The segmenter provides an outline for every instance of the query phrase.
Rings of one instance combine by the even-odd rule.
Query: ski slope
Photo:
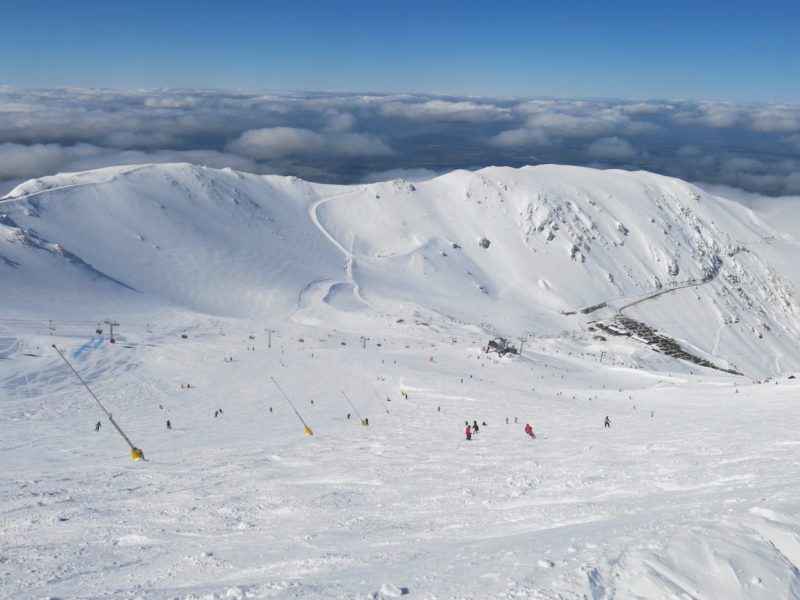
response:
[[[457,172],[414,185],[400,181],[349,187],[177,165],[109,169],[27,182],[0,203],[0,387],[3,404],[0,487],[0,598],[302,598],[800,598],[800,535],[797,419],[796,332],[792,262],[780,249],[794,241],[751,211],[675,180],[644,173],[604,172],[556,166]],[[737,364],[746,376],[733,376],[669,358],[625,336],[598,340],[581,308],[605,302],[608,315],[634,300],[706,275],[717,268],[714,279],[626,309],[702,354]],[[52,347],[54,343],[68,357],[148,461],[131,462],[127,446]],[[521,356],[499,359],[480,350],[493,335],[526,336]],[[315,434],[310,436],[271,378],[280,384]],[[119,319],[116,344],[109,344],[103,318]],[[486,423],[469,443],[464,439],[464,421]],[[370,425],[361,426],[343,391]],[[526,422],[534,426],[535,441],[522,433]]]

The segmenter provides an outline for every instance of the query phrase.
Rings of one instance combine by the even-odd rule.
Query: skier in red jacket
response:
[[[536,437],[530,424],[526,424],[525,429],[525,433],[529,435],[530,437],[535,439],[535,437]]]
[[[471,428],[469,424],[467,424],[465,430],[466,440],[471,440],[471,437],[472,433]]]

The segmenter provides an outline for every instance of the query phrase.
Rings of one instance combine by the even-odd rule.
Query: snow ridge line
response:
[[[103,180],[83,182],[74,183],[70,184],[43,189],[18,196],[13,196],[7,195],[0,198],[0,203],[18,200],[25,200],[46,193],[78,187],[83,187],[108,183],[115,181],[119,175],[127,175],[153,165],[138,165],[125,171],[117,173]]]

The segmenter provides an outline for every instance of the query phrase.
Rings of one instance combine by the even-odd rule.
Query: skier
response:
[[[531,437],[533,440],[536,437],[531,426],[531,425],[526,423],[525,429],[525,433]]]
[[[219,411],[217,411],[219,410],[215,411],[214,416],[216,418],[218,417]]]
[[[273,412],[273,408],[271,407],[270,406],[269,412],[271,413]]]
[[[351,417],[351,413],[347,413],[347,419],[349,420]]]
[[[167,420],[166,425],[167,429],[170,430],[172,429],[172,426],[170,420]]]
[[[95,426],[95,431],[98,432],[99,432],[101,427],[101,423],[102,422],[98,421]]]
[[[367,418],[364,419],[365,426],[368,426],[369,424],[369,419]]]
[[[474,420],[473,423],[473,430],[476,434],[479,432],[479,428],[476,420]]]
[[[472,432],[469,424],[467,423],[465,430],[466,440],[469,441],[470,441],[472,436]]]
[[[220,415],[224,414],[223,413],[223,411],[220,407],[219,412]]]
[[[605,417],[604,426],[606,428],[610,428],[611,426],[610,420],[608,416]]]

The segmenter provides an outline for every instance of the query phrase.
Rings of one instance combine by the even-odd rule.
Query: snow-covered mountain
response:
[[[457,171],[422,183],[396,181],[358,186],[333,186],[309,183],[292,177],[258,176],[179,164],[116,168],[38,179],[18,186],[0,204],[0,256],[5,311],[20,317],[91,319],[103,314],[145,314],[175,309],[220,316],[322,323],[334,312],[357,327],[358,319],[376,317],[451,319],[508,335],[588,332],[594,321],[612,323],[620,308],[661,292],[669,292],[627,308],[625,314],[675,339],[690,352],[716,365],[757,377],[800,368],[800,323],[790,284],[762,255],[763,248],[782,236],[741,205],[709,194],[681,181],[644,172],[605,171],[563,166],[488,168],[475,172]]]

